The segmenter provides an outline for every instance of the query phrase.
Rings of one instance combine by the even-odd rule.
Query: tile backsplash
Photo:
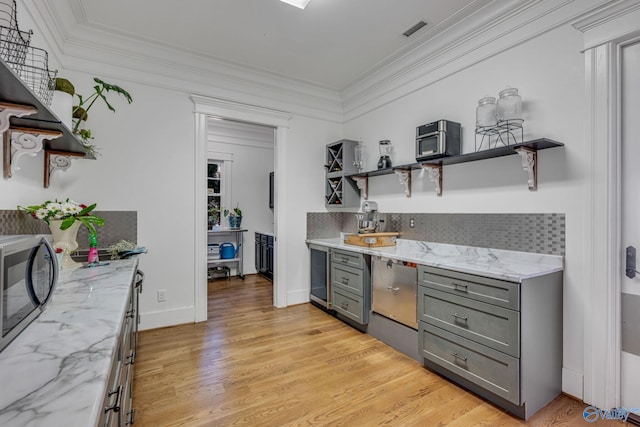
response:
[[[558,213],[514,214],[445,214],[423,213],[384,213],[379,215],[379,219],[384,219],[384,224],[379,231],[398,231],[403,239],[417,240],[471,246],[558,255],[565,255],[565,215]],[[337,237],[341,231],[354,233],[358,232],[354,212],[307,213],[307,238],[328,238]],[[414,227],[410,227],[410,219],[413,219]]]
[[[124,239],[132,242],[137,243],[137,211],[94,211],[95,214],[105,219],[105,225],[102,227],[96,227],[98,244],[99,248],[106,248]],[[0,210],[0,235],[25,234],[51,234],[47,225],[44,221],[35,219],[21,211],[15,210]],[[78,250],[88,249],[88,235],[86,227],[80,227],[77,238],[79,246]]]

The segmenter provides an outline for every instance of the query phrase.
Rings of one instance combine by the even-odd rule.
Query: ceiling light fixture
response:
[[[279,0],[290,5],[303,9],[309,4],[310,0]]]

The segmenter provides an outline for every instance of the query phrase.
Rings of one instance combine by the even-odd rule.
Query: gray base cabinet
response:
[[[135,420],[135,411],[132,406],[134,369],[138,340],[139,310],[139,295],[142,291],[143,273],[138,271],[132,284],[126,311],[123,318],[121,331],[118,338],[116,350],[107,384],[107,390],[104,399],[103,409],[98,426],[111,427],[131,426]]]
[[[336,249],[331,249],[331,286],[332,308],[337,313],[360,325],[367,325],[369,321],[371,283],[370,270],[370,256],[362,254]]]
[[[521,418],[527,419],[561,393],[562,361],[562,272],[525,280],[515,283],[425,266],[419,266],[418,296],[419,348],[426,366],[490,400]]]

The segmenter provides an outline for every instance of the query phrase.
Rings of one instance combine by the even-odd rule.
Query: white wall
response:
[[[96,160],[77,160],[66,173],[55,175],[48,191],[42,188],[42,153],[34,158],[24,159],[23,168],[12,180],[0,182],[0,209],[14,209],[18,205],[32,204],[52,198],[70,197],[78,201],[96,202],[100,210],[138,210],[138,242],[148,248],[149,253],[141,257],[140,265],[146,274],[145,291],[141,299],[142,329],[158,327],[194,321],[194,229],[193,214],[195,178],[194,173],[194,113],[188,90],[171,90],[148,84],[111,77],[100,73],[90,74],[63,70],[60,75],[69,78],[81,93],[87,93],[94,75],[127,89],[133,97],[132,105],[117,97],[110,97],[117,111],[115,115],[99,104],[91,110],[88,124],[103,155]],[[288,176],[278,177],[282,190],[289,193],[289,206],[282,206],[289,220],[286,241],[282,242],[283,252],[291,255],[290,270],[281,273],[289,285],[287,300],[290,304],[302,302],[309,298],[306,269],[306,211],[321,209],[323,197],[323,167],[310,168],[308,159],[322,158],[325,142],[341,138],[341,126],[335,123],[299,116],[294,111],[288,132]],[[155,295],[160,288],[166,290],[166,302],[158,303]],[[201,88],[200,93],[207,95],[207,88]]]
[[[476,101],[486,94],[496,96],[507,85],[518,88],[523,99],[525,140],[545,137],[564,143],[565,147],[538,152],[538,192],[528,191],[520,157],[514,156],[444,167],[443,197],[435,197],[432,183],[413,174],[413,198],[405,198],[395,176],[385,176],[369,179],[369,199],[377,201],[382,212],[472,212],[493,213],[557,212],[566,214],[566,266],[564,280],[564,363],[567,385],[565,391],[578,396],[582,395],[583,348],[582,269],[586,261],[583,255],[583,185],[589,172],[585,167],[583,128],[584,80],[584,61],[581,53],[582,35],[568,25],[547,33],[412,93],[345,124],[345,136],[349,138],[362,137],[368,148],[367,169],[374,169],[378,157],[377,140],[390,139],[396,149],[392,158],[396,165],[415,162],[415,127],[439,119],[449,119],[463,124],[463,152],[474,152],[474,130]]]

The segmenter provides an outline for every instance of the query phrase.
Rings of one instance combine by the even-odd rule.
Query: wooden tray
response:
[[[396,246],[396,239],[399,234],[398,232],[382,232],[380,233],[349,234],[345,234],[344,243],[347,244],[368,247],[375,247]]]

